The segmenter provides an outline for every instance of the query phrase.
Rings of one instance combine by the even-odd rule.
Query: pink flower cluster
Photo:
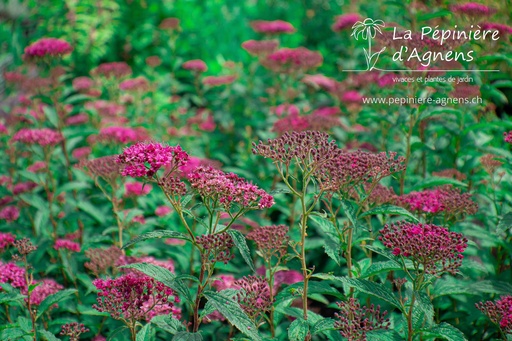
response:
[[[63,286],[52,279],[43,279],[35,283],[40,283],[32,292],[30,298],[30,303],[33,305],[38,305],[45,299],[49,296],[54,294],[60,291],[65,288]]]
[[[463,257],[462,252],[466,249],[468,240],[461,234],[449,231],[445,228],[437,225],[421,224],[415,224],[407,222],[397,222],[399,223],[386,224],[380,233],[379,239],[387,248],[392,249],[392,253],[396,256],[400,256],[411,258],[416,267],[422,265],[426,273],[434,275],[440,275],[445,272],[456,274],[457,270],[462,264]]]
[[[289,227],[284,225],[272,225],[270,226],[259,226],[257,227],[247,235],[247,239],[254,241],[266,261],[270,261],[270,258],[275,255],[277,257],[284,257],[286,253],[289,239],[287,235]]]
[[[235,174],[231,173],[227,174],[212,167],[206,167],[200,166],[190,173],[188,177],[192,187],[205,199],[211,198],[217,201],[227,209],[231,207],[232,203],[236,203],[240,206],[249,208],[255,206],[260,209],[269,208],[274,204],[273,197],[261,189]]]
[[[146,195],[152,190],[152,186],[150,184],[146,184],[141,182],[127,182],[129,183],[125,183],[125,195],[128,196],[136,196],[134,197]]]
[[[254,320],[257,316],[270,310],[272,303],[270,289],[267,282],[264,277],[256,276],[248,276],[234,282],[235,285],[241,288],[236,297],[237,301],[248,316]]]
[[[175,294],[173,290],[147,276],[134,273],[128,273],[120,277],[113,279],[97,279],[92,282],[98,290],[97,304],[93,305],[93,308],[101,312],[108,312],[115,319],[123,319],[129,321],[133,321],[146,320],[150,319],[152,310],[161,310],[163,307],[165,311],[172,310],[174,304],[168,299]],[[174,295],[174,302],[179,302],[179,298]]]
[[[19,213],[20,215],[19,209],[15,206],[8,206],[0,210],[0,219],[2,220],[6,220],[7,222],[11,222],[16,221],[19,217]]]
[[[479,26],[481,26],[482,30],[495,30],[499,31],[500,34],[504,35],[508,34],[512,34],[512,27],[504,24],[487,22],[485,23],[483,23]]]
[[[88,328],[85,328],[84,324],[80,324],[77,322],[70,322],[72,323],[67,323],[62,326],[61,329],[60,335],[64,335],[69,336],[70,340],[71,341],[79,341],[80,337],[81,334],[86,333],[90,331]]]
[[[122,171],[122,176],[141,177],[152,177],[161,167],[168,167],[173,171],[186,163],[189,157],[187,153],[182,150],[180,146],[169,146],[154,142],[144,143],[140,142],[124,149],[123,153],[117,157],[116,162],[121,164],[125,167]]]
[[[390,321],[387,317],[387,310],[381,313],[380,306],[374,306],[373,304],[369,307],[364,306],[362,307],[356,299],[351,297],[345,302],[338,302],[337,304],[340,309],[340,313],[334,313],[337,320],[334,324],[335,328],[339,330],[341,335],[349,341],[357,341],[366,340],[368,332],[379,329],[388,329],[390,325]]]
[[[110,127],[102,128],[97,136],[100,141],[105,141],[123,144],[139,142],[148,138],[148,135],[145,129],[141,127],[139,128],[135,128],[119,126],[112,126]]]
[[[54,146],[58,144],[63,141],[63,136],[59,132],[49,129],[50,128],[34,129],[23,128],[16,132],[10,141],[15,142],[20,142],[29,145],[38,145],[43,147],[50,146]]]
[[[483,312],[492,322],[500,327],[504,334],[512,334],[512,295],[504,296],[499,299],[500,300],[481,302],[476,304],[477,309]]]
[[[54,249],[56,250],[65,249],[74,252],[80,252],[80,244],[77,243],[67,239],[57,239],[54,244]]]
[[[280,34],[284,33],[287,34],[295,32],[295,29],[291,23],[280,20],[270,21],[259,20],[251,21],[250,25],[255,32],[267,34]]]
[[[45,57],[49,56],[54,57],[65,55],[71,53],[73,49],[69,43],[63,40],[54,38],[42,38],[25,48],[25,57],[30,58],[38,58]]]
[[[14,185],[11,190],[14,195],[22,194],[23,193],[28,192],[37,187],[37,184],[36,183],[31,181],[26,181],[28,182],[21,182]]]
[[[92,110],[96,110],[101,116],[106,117],[114,117],[125,113],[125,106],[119,104],[103,100],[98,100],[93,102],[89,102],[85,104],[86,109]]]
[[[413,192],[396,198],[396,205],[402,206],[412,211],[426,213],[435,214],[443,212],[449,215],[464,214],[475,214],[478,209],[478,205],[471,199],[471,195],[468,193],[462,193],[457,189],[448,186],[419,192]]]
[[[348,13],[336,17],[336,20],[332,27],[333,31],[338,32],[347,29],[352,28],[353,25],[359,21],[362,21],[362,17],[358,14],[354,13]]]
[[[479,17],[484,16],[488,16],[493,14],[497,11],[485,5],[479,3],[471,2],[466,3],[454,5],[450,7],[451,11],[455,13],[465,14],[469,16]]]
[[[72,84],[74,90],[79,91],[79,92],[88,90],[92,87],[94,86],[94,82],[91,78],[83,76],[84,77],[78,77],[73,79]]]
[[[512,144],[512,131],[508,131],[510,132],[505,132],[504,135],[504,141],[510,144]]]
[[[189,70],[197,72],[204,72],[208,70],[208,68],[205,62],[201,60],[197,59],[193,60],[190,60],[184,63],[183,63],[182,67],[187,70]]]
[[[124,91],[145,92],[149,89],[149,84],[148,80],[144,77],[138,77],[134,78],[125,80],[119,84],[119,89]]]
[[[16,239],[14,235],[10,233],[0,233],[0,252],[2,252],[9,246],[13,245],[13,244],[15,240]]]
[[[283,48],[278,50],[267,56],[267,58],[261,62],[262,64],[272,70],[278,72],[292,72],[309,70],[320,66],[323,62],[323,58],[321,54],[303,47],[297,48]]]
[[[226,232],[221,233],[206,235],[199,236],[196,240],[197,244],[201,246],[205,251],[202,256],[205,262],[207,261],[211,263],[222,262],[226,264],[235,257],[234,254],[231,254],[231,249],[234,245],[233,238]]]
[[[279,45],[279,41],[275,40],[249,40],[242,43],[242,48],[247,51],[251,55],[260,57],[261,56],[265,56],[273,52],[277,49]]]
[[[103,76],[107,78],[121,78],[126,76],[130,76],[132,73],[132,69],[127,63],[123,62],[112,62],[106,63],[101,64],[90,72],[93,75],[99,75]]]
[[[155,210],[155,215],[159,217],[162,217],[167,215],[171,213],[172,211],[173,210],[169,207],[164,205],[160,206],[158,206]]]
[[[28,167],[27,168],[28,171],[34,173],[38,173],[38,172],[46,170],[47,166],[46,162],[42,161],[36,161],[35,163]]]
[[[237,75],[225,75],[221,76],[209,76],[202,79],[202,83],[209,86],[213,87],[231,84],[232,83],[237,79]]]
[[[0,260],[0,283],[6,283],[10,284],[13,288],[19,288],[22,292],[26,292],[27,288],[27,284],[25,278],[25,269],[20,267],[13,263],[2,263]]]

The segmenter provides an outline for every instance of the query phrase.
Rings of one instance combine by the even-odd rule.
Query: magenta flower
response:
[[[286,116],[292,115],[294,116],[298,116],[300,112],[298,107],[292,104],[289,104],[285,103],[287,104],[282,104],[277,106],[275,109],[275,114],[279,117],[283,116],[283,114]]]
[[[64,249],[74,252],[80,252],[80,244],[77,243],[67,239],[57,239],[54,244],[54,248],[55,250]]]
[[[151,310],[155,309],[172,307],[175,302],[179,302],[179,298],[175,296],[173,290],[145,275],[138,275],[134,273],[128,273],[120,277],[113,279],[97,279],[92,282],[98,290],[97,304],[93,305],[93,308],[101,312],[107,312],[115,319],[123,319],[131,322],[149,319]],[[174,303],[168,299],[174,296]]]
[[[19,217],[19,213],[20,215],[19,209],[15,206],[8,206],[0,210],[0,220],[6,220],[7,222],[11,222],[16,221]]]
[[[336,17],[335,23],[332,26],[332,30],[336,32],[351,28],[355,24],[359,21],[362,21],[362,17],[358,14],[354,13],[348,13]]]
[[[46,169],[47,167],[47,166],[46,162],[42,161],[37,161],[26,169],[28,170],[28,171],[33,173],[37,173]]]
[[[236,283],[233,283],[241,288],[239,292],[235,298],[247,315],[254,320],[261,314],[269,311],[272,305],[271,294],[268,284],[264,277],[254,276],[248,276],[234,282]]]
[[[11,190],[14,195],[16,195],[28,192],[32,190],[36,187],[37,187],[37,184],[31,181],[26,181],[28,182],[21,182],[14,185]]]
[[[119,89],[124,91],[143,92],[147,92],[149,88],[149,84],[148,80],[144,77],[136,77],[138,78],[134,78],[125,80],[119,84]]]
[[[86,109],[92,110],[96,110],[101,116],[112,117],[118,116],[124,114],[126,108],[122,105],[116,103],[110,102],[103,100],[97,100],[93,102],[89,102],[85,104]]]
[[[25,269],[20,267],[13,263],[2,263],[0,260],[0,283],[6,283],[10,284],[13,288],[20,288],[21,292],[26,292],[27,288],[27,284],[25,278]],[[0,287],[0,291],[2,290]]]
[[[453,5],[450,8],[452,12],[460,14],[465,14],[469,16],[479,17],[484,16],[489,16],[495,13],[497,11],[489,7],[480,3],[468,2],[469,3]]]
[[[4,124],[0,123],[0,135],[6,135],[8,134],[8,130],[6,126]]]
[[[273,197],[261,189],[235,174],[231,173],[227,174],[212,167],[206,167],[200,166],[190,173],[188,177],[192,187],[203,197],[203,200],[212,199],[221,204],[224,208],[229,209],[233,203],[237,204],[242,207],[249,208],[257,208],[262,209],[271,207],[274,203]]]
[[[279,44],[278,40],[249,40],[242,43],[242,48],[246,51],[253,56],[259,56],[257,57],[265,56],[273,52],[278,48]]]
[[[282,33],[288,34],[292,33],[296,31],[292,24],[281,20],[269,21],[259,20],[251,21],[250,25],[255,32],[267,34],[284,34]]]
[[[361,103],[363,99],[363,96],[358,92],[354,90],[344,92],[340,99],[343,102],[348,104],[353,103]]]
[[[504,141],[510,144],[512,144],[512,131],[508,131],[510,132],[505,132],[504,135]]]
[[[222,233],[198,236],[196,241],[205,251],[202,255],[204,262],[208,262],[212,264],[218,262],[222,262],[226,264],[235,257],[234,254],[231,254],[231,249],[234,245],[233,238],[226,232]]]
[[[334,92],[338,86],[337,81],[322,74],[316,74],[314,75],[306,75],[302,78],[302,82],[308,85],[312,86],[317,89],[319,88],[329,92]]]
[[[201,60],[197,59],[193,60],[190,60],[184,63],[183,64],[182,66],[184,69],[194,71],[200,73],[205,72],[209,69],[208,68],[205,62]]]
[[[99,75],[103,76],[107,78],[121,78],[126,76],[130,76],[132,73],[132,69],[127,63],[123,62],[112,62],[106,63],[101,64],[90,72],[93,75]]]
[[[280,258],[284,257],[287,251],[287,246],[289,239],[288,234],[289,227],[284,225],[272,225],[270,226],[259,226],[257,227],[247,235],[247,239],[252,240],[256,243],[257,247],[265,261],[268,263],[273,256]]]
[[[363,306],[362,308],[360,304],[355,298],[350,298],[345,302],[338,302],[337,305],[341,309],[339,313],[334,313],[337,320],[334,325],[336,329],[339,329],[341,335],[349,341],[362,341],[367,340],[367,332],[379,329],[388,329],[390,325],[390,321],[387,317],[387,310],[381,313],[380,306],[374,306],[373,304],[369,307]]]
[[[202,79],[202,83],[209,86],[213,87],[231,84],[232,83],[237,79],[237,75],[227,75],[223,76],[209,76]]]
[[[44,279],[35,283],[40,283],[32,292],[30,298],[30,303],[33,305],[38,305],[45,299],[49,296],[58,292],[65,288],[56,282],[52,279]]]
[[[502,330],[504,334],[512,334],[512,295],[504,296],[499,299],[500,300],[492,301],[480,302],[476,304],[476,308],[483,312],[488,318]]]
[[[212,287],[220,291],[232,288],[237,289],[241,288],[239,286],[235,284],[236,280],[234,276],[232,275],[218,275],[212,282]]]
[[[278,50],[267,56],[267,58],[261,62],[262,64],[272,70],[278,72],[287,72],[306,71],[320,66],[323,62],[323,58],[321,54],[303,47],[297,48],[283,48]]]
[[[462,252],[467,248],[467,239],[461,234],[448,231],[446,228],[434,225],[422,224],[415,224],[407,222],[398,222],[400,223],[386,224],[381,232],[379,239],[387,248],[392,249],[392,253],[396,256],[402,256],[411,259],[418,272],[422,266],[426,273],[439,276],[445,272],[456,274],[458,269],[462,264],[463,257]]]
[[[86,333],[90,331],[88,328],[85,328],[84,324],[80,324],[77,322],[73,322],[71,323],[67,323],[62,326],[61,329],[60,335],[64,335],[69,336],[70,340],[71,341],[79,341],[80,337],[81,334]]]
[[[38,145],[44,147],[50,146],[54,146],[58,144],[63,141],[63,136],[58,132],[47,128],[39,129],[33,129],[23,128],[16,132],[10,141],[14,142],[18,142],[29,145]]]
[[[182,150],[180,146],[169,146],[154,142],[144,143],[140,142],[129,147],[125,148],[122,154],[118,156],[116,162],[121,164],[125,168],[121,171],[123,176],[140,177],[153,177],[159,169],[163,167],[170,167],[171,171],[167,172],[170,173],[186,163],[189,157],[187,153]]]
[[[83,124],[88,122],[89,118],[87,114],[83,113],[79,113],[79,114],[69,117],[66,119],[65,124],[69,126],[78,125]]]
[[[141,127],[139,128],[134,128],[118,126],[112,126],[110,127],[102,128],[98,135],[98,140],[124,144],[129,143],[133,143],[145,140],[149,137],[145,129]]]
[[[78,77],[73,79],[72,84],[73,87],[75,91],[82,92],[88,90],[94,86],[94,82],[91,78],[87,77]]]
[[[504,24],[487,22],[480,25],[482,29],[483,30],[498,30],[501,35],[505,35],[512,34],[512,27]]]
[[[54,38],[42,38],[25,48],[24,57],[31,59],[31,58],[54,57],[59,57],[71,53],[73,49],[69,43],[63,40]]]
[[[172,211],[173,210],[169,207],[164,205],[157,207],[155,211],[155,215],[159,217],[162,217],[167,215],[171,213]]]
[[[3,252],[8,246],[13,245],[13,244],[16,239],[14,235],[10,233],[0,233],[0,252]]]
[[[128,196],[136,196],[134,197],[146,195],[151,191],[152,187],[150,184],[146,184],[141,182],[127,182],[129,183],[125,183],[125,195]]]
[[[81,160],[85,159],[90,155],[91,151],[92,151],[90,147],[80,147],[73,150],[72,155],[75,159]]]

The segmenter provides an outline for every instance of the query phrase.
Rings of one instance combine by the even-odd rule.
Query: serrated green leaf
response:
[[[194,333],[183,331],[182,332],[178,332],[172,339],[171,341],[202,341],[203,339],[202,335],[199,333]]]
[[[61,291],[60,291],[47,297],[42,301],[37,310],[36,320],[37,319],[39,319],[43,314],[43,313],[55,304],[62,301],[66,299],[70,296],[76,293],[78,291],[75,289],[66,289]]]
[[[436,326],[423,330],[423,334],[426,336],[431,336],[441,338],[447,341],[467,341],[467,339],[461,331],[455,327],[447,323],[444,322]]]
[[[498,224],[496,231],[497,234],[500,235],[505,232],[511,228],[512,228],[512,212],[508,212],[510,213],[505,214]]]
[[[326,235],[323,246],[327,255],[332,259],[339,265],[341,265],[340,259],[342,255],[341,253],[343,249],[340,241],[335,227],[331,221],[325,218],[318,216],[311,216],[310,218],[315,222]]]
[[[7,328],[9,329],[4,329],[0,334],[0,339],[3,341],[15,341],[13,340],[19,341],[23,336],[28,335],[27,333],[22,330],[18,328]]]
[[[153,332],[152,327],[150,323],[147,323],[136,335],[136,341],[150,341],[152,338]]]
[[[325,318],[323,319],[322,319],[316,323],[314,325],[311,329],[311,334],[314,335],[323,332],[336,329],[334,325],[335,321],[333,319],[329,318]]]
[[[256,341],[262,340],[258,332],[257,328],[251,320],[245,313],[239,305],[239,304],[230,298],[220,293],[210,291],[206,291],[204,295],[220,313],[228,319],[228,321],[244,334]]]
[[[145,263],[133,263],[135,264],[124,265],[119,268],[126,268],[135,269],[142,272],[152,278],[158,281],[176,291],[180,297],[184,297],[189,303],[194,303],[192,298],[188,287],[180,280],[175,277],[177,276],[167,269],[153,264]]]
[[[0,293],[0,304],[4,304],[15,301],[20,301],[27,297],[26,296],[13,292],[9,293]]]
[[[512,291],[512,284],[507,282],[491,280],[483,280],[485,281],[480,281],[470,285],[470,289],[475,291],[479,293],[493,294],[500,295],[509,295]]]
[[[377,207],[365,212],[358,217],[361,218],[367,216],[379,214],[398,215],[407,217],[415,221],[415,222],[419,222],[418,218],[415,217],[412,213],[405,209],[404,208],[392,205],[385,205]]]
[[[171,238],[180,239],[188,241],[190,241],[190,238],[186,235],[180,232],[167,230],[157,230],[159,231],[154,231],[143,234],[131,240],[121,247],[124,249],[136,243],[150,239],[159,238]]]
[[[336,289],[324,281],[309,281],[308,288],[308,297],[310,297],[317,294],[333,296],[341,299],[346,297]],[[275,300],[275,304],[278,304],[282,302],[293,298],[297,298],[301,297],[301,292],[304,285],[303,282],[299,282],[290,285],[285,288],[276,296]],[[339,277],[334,277],[335,279]]]
[[[352,225],[352,227],[356,227],[357,218],[356,215],[356,210],[351,202],[347,200],[343,199],[340,198],[340,203],[344,213],[349,220]]]
[[[306,338],[309,332],[309,325],[307,321],[302,318],[299,318],[294,320],[291,324],[288,329],[288,337],[290,341],[304,341]]]
[[[173,335],[185,329],[184,325],[178,320],[167,315],[158,315],[154,317],[153,317],[151,321],[152,324],[161,329],[164,330],[172,335]]]
[[[365,293],[383,300],[387,302],[400,309],[402,309],[400,302],[396,297],[393,292],[382,284],[377,283],[362,279],[342,277],[334,277],[338,281]]]
[[[102,212],[96,207],[89,202],[84,200],[78,202],[77,207],[81,210],[88,214],[93,218],[99,222],[100,224],[104,224],[106,215]]]
[[[256,271],[251,256],[250,251],[247,245],[245,236],[240,232],[236,230],[231,229],[226,232],[231,236],[234,243],[240,252],[247,265],[248,265],[253,273],[257,272]]]
[[[122,326],[121,326],[116,329],[109,334],[106,341],[110,341],[114,340],[117,335],[121,333],[128,328],[128,327],[124,325]]]
[[[43,340],[52,341],[59,341],[60,339],[58,338],[52,333],[48,331],[43,329],[39,329],[38,332],[41,336],[42,336]]]

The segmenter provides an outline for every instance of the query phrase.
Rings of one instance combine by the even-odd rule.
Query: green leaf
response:
[[[361,278],[366,278],[379,274],[383,272],[396,271],[402,270],[402,266],[397,262],[393,260],[387,260],[389,261],[384,261],[376,262],[372,264],[362,273]]]
[[[252,272],[256,272],[251,256],[250,251],[247,245],[245,236],[240,232],[236,230],[231,229],[226,232],[231,236],[234,243],[237,247],[246,263],[250,268]]]
[[[148,341],[152,340],[153,332],[152,328],[150,323],[147,323],[136,335],[136,341]]]
[[[414,305],[413,316],[413,325],[415,329],[418,329],[427,326],[432,326],[433,322],[434,314],[434,308],[427,294],[422,292],[416,292],[416,296],[417,298]]]
[[[65,289],[47,297],[47,298],[42,301],[37,310],[36,320],[37,319],[39,319],[43,314],[43,313],[55,304],[63,300],[76,293],[78,291],[75,289]]]
[[[419,222],[418,218],[415,217],[412,213],[405,209],[404,208],[392,205],[385,205],[377,207],[365,212],[358,217],[362,218],[366,216],[379,214],[398,215],[404,216],[409,218],[415,221],[415,222]]]
[[[89,202],[84,200],[78,202],[77,207],[89,215],[96,220],[101,224],[104,224],[106,215],[105,214],[98,210],[98,208],[93,205]]]
[[[237,302],[236,302],[231,298],[220,293],[210,291],[206,291],[204,295],[219,312],[228,319],[228,321],[244,334],[256,341],[262,340],[255,325],[242,309]]]
[[[510,213],[505,214],[499,223],[497,227],[496,232],[499,236],[500,235],[505,232],[509,229],[512,228],[512,212],[508,212]]]
[[[145,263],[135,263],[132,264],[121,266],[121,268],[129,268],[138,270],[176,291],[180,297],[185,297],[189,303],[193,303],[193,300],[189,291],[189,288],[180,280],[175,277],[177,276],[167,269],[153,264]]]
[[[307,321],[301,318],[298,318],[292,322],[288,329],[288,336],[290,341],[304,341],[306,338],[309,332],[309,325]]]
[[[485,281],[480,281],[470,285],[470,289],[475,291],[479,293],[493,294],[500,295],[509,295],[512,291],[512,285],[507,282],[491,280],[483,280]]]
[[[202,341],[203,339],[202,335],[199,333],[193,333],[184,331],[180,331],[182,332],[179,332],[173,337],[171,341]]]
[[[0,334],[0,339],[3,341],[11,341],[11,340],[15,341],[19,341],[23,336],[28,335],[27,333],[22,330],[16,325],[7,325],[10,326],[14,326],[2,330]]]
[[[339,265],[341,265],[340,261],[341,257],[342,247],[335,227],[331,221],[325,218],[318,216],[310,216],[311,220],[315,222],[326,235],[326,238],[324,238],[324,244],[323,246],[327,255],[332,259]]]
[[[343,299],[345,296],[333,287],[324,281],[309,281],[308,290],[308,298],[316,294],[333,296],[338,298]],[[299,282],[288,286],[279,292],[275,300],[275,304],[278,304],[282,302],[290,299],[297,298],[301,297],[301,292],[304,285],[303,282]],[[335,280],[339,277],[334,277]]]
[[[79,181],[71,181],[73,182],[68,182],[61,186],[57,188],[55,195],[59,195],[61,193],[71,192],[75,190],[82,190],[90,187],[91,186],[87,183]]]
[[[345,214],[351,223],[353,227],[356,227],[357,218],[356,215],[356,210],[351,202],[347,200],[343,199],[340,198],[340,202],[341,206],[342,207]]]
[[[58,338],[52,333],[48,331],[43,329],[39,329],[38,332],[43,338],[43,340],[52,341],[59,341],[60,339]]]
[[[122,326],[121,326],[116,329],[109,334],[106,341],[110,341],[114,340],[116,336],[124,331],[129,328],[128,327],[124,325]]]
[[[399,334],[393,330],[377,330],[373,331],[370,331],[367,335],[367,341],[402,341],[405,339]]]
[[[470,285],[459,280],[455,280],[448,277],[438,280],[434,285],[431,294],[433,298],[437,298],[442,296],[453,295],[473,295],[477,293],[471,289]]]
[[[334,326],[335,321],[333,319],[329,318],[325,318],[323,319],[322,319],[316,323],[314,325],[311,330],[311,334],[314,335],[323,332],[336,329]]]
[[[431,177],[424,180],[417,185],[412,188],[411,191],[416,191],[421,190],[426,188],[435,187],[446,185],[451,185],[456,186],[467,187],[468,185],[460,181],[453,179],[449,178],[435,177]]]
[[[362,279],[342,277],[336,277],[335,279],[342,283],[355,288],[360,291],[383,300],[387,302],[400,309],[402,309],[400,302],[396,297],[393,292],[382,284],[377,283]]]
[[[167,230],[157,230],[159,231],[154,231],[143,234],[131,240],[124,245],[123,248],[124,249],[130,246],[139,242],[144,241],[148,239],[161,238],[171,238],[180,239],[188,241],[190,241],[190,238],[186,235],[180,232]]]
[[[26,296],[13,292],[9,293],[0,293],[0,304],[4,304],[15,301],[19,301],[23,300]]]
[[[164,330],[172,335],[173,335],[185,329],[184,325],[178,320],[167,315],[158,315],[154,317],[153,317],[151,321],[152,324],[161,329]]]
[[[448,341],[467,341],[467,339],[461,331],[455,327],[447,323],[444,322],[436,326],[423,330],[423,334],[426,336],[438,337]]]
[[[45,210],[38,210],[35,216],[34,221],[35,230],[36,230],[40,235],[43,228],[44,227],[48,225],[49,217],[49,213],[47,209],[43,209]]]

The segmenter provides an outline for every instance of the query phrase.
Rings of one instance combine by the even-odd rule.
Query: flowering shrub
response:
[[[509,340],[512,336],[512,248],[511,147],[512,141],[510,60],[512,56],[506,4],[498,2],[415,1],[411,2],[333,1],[136,1],[106,0],[54,1],[48,8],[33,0],[24,0],[0,7],[0,140],[0,340],[110,340],[114,341],[191,340],[317,341],[324,340]]]

